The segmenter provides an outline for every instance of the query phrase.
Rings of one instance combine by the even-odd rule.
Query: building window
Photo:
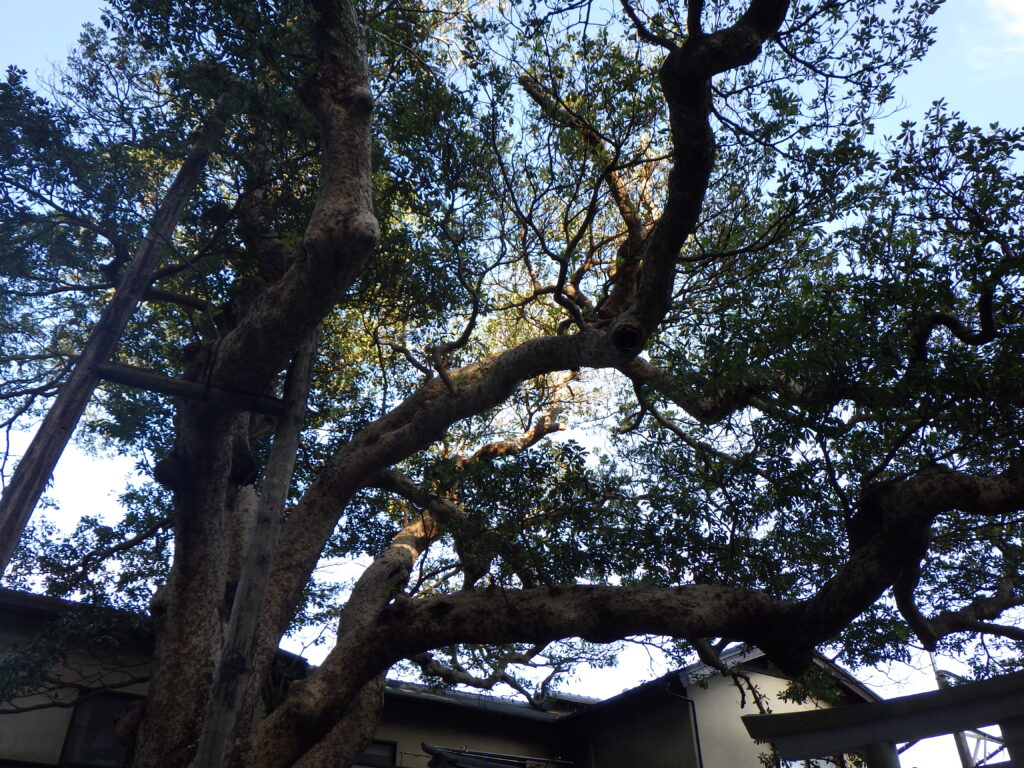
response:
[[[119,768],[127,763],[127,747],[116,740],[115,727],[120,716],[141,697],[120,694],[104,693],[90,696],[75,706],[63,748],[60,765],[78,768]]]
[[[374,740],[367,745],[363,752],[357,755],[353,763],[353,768],[392,768],[396,767],[397,744],[393,742]]]

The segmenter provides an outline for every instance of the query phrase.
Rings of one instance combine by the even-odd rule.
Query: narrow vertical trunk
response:
[[[35,435],[28,449],[16,468],[0,500],[0,576],[4,572],[35,507],[99,380],[99,366],[107,361],[116,348],[122,332],[152,281],[152,276],[199,180],[214,145],[222,134],[226,116],[225,99],[220,99],[204,130],[193,146],[152,219],[145,237],[137,249],[111,301],[107,304],[74,367]]]
[[[318,335],[313,332],[297,353],[290,370],[285,393],[285,410],[280,419],[268,462],[253,528],[247,539],[246,553],[225,636],[223,652],[216,670],[197,750],[193,763],[194,768],[219,768],[227,762],[236,737],[248,727],[252,712],[245,712],[244,700],[254,668],[252,661],[257,649],[261,613],[279,533],[281,512],[290,485],[307,399],[312,361]]]

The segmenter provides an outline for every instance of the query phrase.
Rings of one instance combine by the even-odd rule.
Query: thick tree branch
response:
[[[265,395],[242,391],[233,391],[210,384],[169,377],[157,372],[113,362],[106,362],[97,366],[97,373],[102,380],[198,402],[208,402],[231,408],[278,416],[282,411],[283,405],[281,400]]]
[[[706,382],[684,374],[674,375],[662,370],[643,358],[635,358],[619,369],[637,386],[647,386],[682,409],[690,416],[699,422],[708,425],[718,423],[733,413],[749,405],[755,393],[762,391],[759,387],[745,386],[727,390],[720,390],[711,395],[698,394],[707,387]]]
[[[435,538],[445,532],[451,533],[460,562],[460,567],[464,574],[464,588],[470,588],[488,572],[492,563],[497,556],[504,555],[524,585],[531,586],[538,580],[526,565],[528,558],[520,546],[514,542],[509,542],[502,553],[481,543],[482,526],[460,505],[427,490],[396,470],[391,469],[375,474],[366,485],[389,491],[404,498],[429,513],[435,524],[432,534]]]
[[[134,313],[141,298],[152,282],[154,272],[196,186],[216,143],[220,140],[229,113],[228,100],[222,96],[216,103],[151,220],[148,229],[112,299],[105,307],[70,375],[39,427],[29,447],[0,498],[0,575],[4,571],[35,506],[84,410],[98,381],[97,367],[108,359],[116,348],[123,329]]]
[[[262,482],[256,517],[245,546],[245,556],[225,633],[223,653],[217,667],[193,764],[197,768],[216,768],[227,763],[237,735],[248,731],[252,714],[244,704],[253,669],[251,663],[258,641],[262,606],[271,572],[270,565],[279,537],[281,512],[290,487],[305,415],[313,365],[319,334],[314,330],[297,350],[285,385],[284,408],[279,420]]]
[[[362,33],[353,4],[344,0],[309,0],[308,20],[316,43],[316,61],[298,91],[320,129],[318,194],[300,244],[288,256],[285,272],[256,296],[234,327],[214,344],[204,345],[186,359],[186,378],[233,390],[264,391],[306,338],[348,290],[377,243],[379,228],[373,214],[370,123],[372,104]],[[232,472],[243,417],[222,408],[193,406],[179,408],[174,452],[185,470],[182,483],[175,488],[175,504],[181,512],[176,520],[175,561],[168,587],[166,631],[162,635],[153,690],[162,695],[166,722],[145,721],[139,738],[144,750],[134,758],[140,765],[153,766],[190,760],[194,744],[170,743],[160,731],[197,734],[215,664],[221,653],[227,569],[223,559],[228,534],[224,524],[225,499],[237,493],[237,482],[244,479]],[[296,600],[287,608],[262,614],[267,628],[260,636],[254,662],[257,676],[269,665],[281,630],[282,613],[292,613]],[[178,658],[162,654],[164,647],[174,647]],[[200,475],[206,482],[189,482]]]
[[[691,638],[689,641],[691,646],[695,649],[700,660],[706,665],[724,675],[728,674],[728,667],[722,660],[719,652],[704,638]]]
[[[978,300],[978,311],[980,323],[979,331],[972,331],[956,316],[943,312],[933,312],[919,319],[912,336],[911,366],[925,361],[928,353],[927,344],[932,332],[939,327],[946,327],[959,341],[972,346],[979,346],[987,343],[996,338],[996,328],[993,315],[994,286],[988,286],[981,293]]]
[[[996,635],[1018,640],[1024,640],[1024,628],[1007,626],[989,623],[1008,609],[1024,605],[1024,597],[1019,592],[1020,582],[1019,577],[1008,577],[1003,579],[991,597],[977,599],[968,605],[956,611],[943,612],[926,620],[933,635],[938,638],[957,632],[970,631]]]
[[[383,705],[384,676],[380,675],[363,687],[335,725],[320,742],[316,744],[295,763],[294,768],[333,768],[351,763],[375,735]],[[240,763],[238,767],[263,764],[263,760],[255,755],[253,761]]]
[[[914,597],[914,593],[919,583],[921,572],[921,565],[920,558],[924,556],[925,552],[919,552],[917,557],[908,563],[893,585],[893,593],[897,608],[925,649],[929,651],[934,651],[939,637],[931,623],[921,612]]]
[[[442,527],[446,527],[452,523],[458,524],[468,522],[468,515],[462,508],[450,501],[428,491],[397,470],[389,469],[377,473],[366,483],[366,487],[370,487],[388,491],[402,497],[430,513]]]
[[[930,467],[910,480],[880,484],[865,490],[861,513],[876,520],[839,572],[811,598],[800,602],[773,599],[762,592],[707,584],[670,588],[582,586],[549,586],[518,590],[476,589],[426,599],[379,601],[375,622],[361,622],[334,650],[312,677],[296,686],[293,697],[272,714],[256,734],[254,744],[266,739],[295,739],[288,735],[303,731],[315,740],[310,705],[317,711],[352,696],[369,678],[403,658],[459,643],[503,644],[511,642],[546,643],[572,635],[596,642],[607,642],[637,634],[660,634],[684,638],[718,637],[748,642],[763,648],[782,669],[798,672],[809,662],[813,647],[831,637],[876,600],[908,565],[904,542],[922,538],[938,513],[956,508],[967,514],[990,515],[1024,507],[1024,462],[1018,462],[1000,475],[978,478],[941,467]]]
[[[373,623],[365,624],[339,644],[312,676],[293,685],[288,699],[264,721],[245,747],[252,754],[261,754],[261,744],[285,744],[290,754],[298,754],[321,737],[323,724],[317,718],[317,712],[340,708],[376,674],[370,670],[386,669],[399,660],[433,649],[460,643],[502,644],[512,635],[539,646],[559,637],[576,636],[601,643],[632,634],[652,633],[678,636],[745,635],[766,628],[782,616],[772,601],[760,593],[703,585],[672,590],[644,587],[542,587],[526,590],[475,589],[437,598],[398,601],[384,609]],[[286,761],[263,763],[268,768],[284,768]]]
[[[676,261],[686,238],[695,230],[714,162],[715,144],[709,121],[711,106],[711,78],[715,75],[751,62],[759,53],[764,42],[779,30],[789,7],[788,0],[752,0],[748,9],[732,27],[706,35],[700,34],[699,27],[692,29],[683,45],[668,54],[659,73],[661,87],[669,108],[669,119],[676,160],[668,176],[668,192],[662,214],[645,243],[642,271],[634,303],[630,309],[613,322],[610,332],[625,347],[631,342],[639,349],[667,313],[672,301]],[[700,14],[700,4],[690,7],[691,24]]]
[[[749,371],[751,379],[741,384],[717,384],[713,387],[705,377],[691,371],[670,373],[641,358],[635,358],[618,369],[636,384],[642,384],[682,409],[701,424],[715,424],[748,407],[754,407],[780,419],[811,428],[822,433],[841,433],[846,427],[821,424],[803,413],[786,409],[785,403],[801,411],[828,410],[845,399],[871,408],[903,405],[898,389],[871,386],[855,382],[836,382],[807,385],[780,371]],[[778,400],[769,399],[766,394],[774,394]]]
[[[335,454],[295,507],[286,526],[275,564],[267,611],[276,621],[281,632],[290,618],[290,606],[295,604],[341,511],[353,495],[373,475],[441,439],[451,424],[504,402],[523,381],[551,372],[588,367],[601,368],[622,365],[624,355],[603,332],[588,330],[577,335],[537,338],[493,357],[450,372],[458,392],[452,392],[437,378],[430,380],[403,403],[359,433]]]
[[[300,248],[293,254],[285,274],[260,294],[254,306],[219,344],[211,380],[218,385],[233,388],[264,384],[284,366],[301,340],[345,294],[377,244],[380,230],[373,212],[370,120],[373,102],[365,60],[364,33],[356,15],[354,4],[345,0],[310,0],[318,20],[314,30],[318,53],[316,70],[302,83],[298,93],[316,119],[321,131],[320,174],[317,199]]]
[[[490,359],[450,372],[455,392],[439,381],[429,382],[407,401],[363,431],[336,454],[320,477],[315,481],[292,516],[275,563],[276,575],[268,609],[283,631],[288,606],[293,605],[341,509],[366,478],[438,440],[452,423],[503,402],[522,381],[551,371],[620,365],[635,356],[665,313],[671,300],[675,258],[686,236],[693,231],[709,179],[713,157],[713,141],[708,121],[710,106],[710,78],[723,62],[747,63],[754,56],[785,14],[787,2],[755,0],[733,29],[698,41],[693,37],[668,57],[661,71],[662,85],[669,107],[677,160],[670,176],[665,212],[651,236],[640,291],[632,309],[613,322],[607,334],[588,330],[574,336],[535,339]],[[728,58],[724,53],[734,43],[744,50]]]
[[[458,458],[455,465],[461,468],[474,461],[488,461],[499,457],[515,455],[533,446],[546,436],[565,429],[564,425],[557,421],[557,408],[553,411],[543,414],[519,437],[487,443],[468,456]]]

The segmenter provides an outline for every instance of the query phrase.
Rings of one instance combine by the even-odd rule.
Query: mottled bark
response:
[[[283,630],[341,510],[369,477],[439,440],[453,423],[503,403],[523,381],[552,371],[621,366],[637,354],[666,311],[671,295],[676,254],[695,225],[714,158],[713,141],[707,121],[710,109],[710,78],[724,68],[751,60],[770,31],[753,10],[737,23],[741,33],[685,42],[681,59],[670,54],[662,73],[662,84],[670,109],[677,152],[663,218],[656,224],[644,257],[644,273],[633,307],[612,323],[607,332],[585,331],[575,336],[534,339],[493,358],[449,372],[450,385],[435,378],[397,408],[358,434],[334,456],[291,514],[274,564],[274,576],[266,605],[267,629],[264,645]],[[396,544],[367,570],[348,602],[337,645],[321,672],[295,686],[285,702],[253,735],[244,746],[246,753],[264,755],[286,742],[293,746],[279,751],[282,766],[304,753],[345,714],[361,687],[401,657],[384,652],[395,640],[368,647],[364,636],[407,579],[420,544]],[[368,187],[357,184],[359,164],[351,161],[352,131],[369,111],[369,93],[350,67],[337,68],[337,60],[328,56],[324,72],[330,74],[331,89],[318,79],[309,83],[304,97],[324,126],[324,185],[302,250],[305,258],[338,251],[337,243],[373,241],[366,220],[351,212],[369,209]],[[273,324],[272,312],[288,305],[295,294],[267,293],[267,305],[230,338],[218,355],[219,365],[234,359],[229,348],[258,342],[244,335],[266,323]],[[780,24],[787,3],[754,3],[755,8],[771,5]],[[734,43],[744,48],[733,64],[726,54]],[[347,220],[351,228],[337,226]]]
[[[249,731],[252,713],[245,702],[253,669],[248,661],[255,656],[263,603],[269,579],[272,559],[277,543],[284,502],[289,490],[305,414],[312,365],[317,339],[315,331],[302,344],[292,364],[285,389],[285,410],[279,421],[262,483],[254,520],[235,521],[233,530],[250,532],[234,550],[245,552],[231,606],[230,617],[226,628],[222,656],[216,670],[193,765],[197,768],[215,768],[226,764],[237,736]]]
[[[761,592],[715,585],[693,585],[673,589],[644,587],[558,586],[523,589],[473,589],[433,598],[407,600],[398,593],[429,536],[419,522],[407,529],[374,565],[369,579],[361,587],[359,619],[353,620],[321,667],[294,688],[286,703],[261,725],[247,745],[253,755],[287,741],[294,757],[312,746],[333,727],[332,712],[341,718],[375,673],[429,649],[460,643],[504,644],[523,641],[539,645],[573,635],[599,643],[639,634],[660,634],[685,638],[723,637],[759,645],[781,668],[798,673],[809,663],[814,646],[829,639],[889,589],[907,564],[906,541],[922,535],[940,512],[959,509],[986,517],[1024,505],[1024,474],[1018,466],[991,478],[976,478],[936,466],[909,480],[877,486],[866,493],[861,512],[875,520],[865,539],[836,576],[815,595],[804,601],[776,600]],[[946,619],[949,631],[956,631],[957,619]],[[978,605],[978,615],[984,610],[992,605]]]
[[[295,764],[295,768],[335,768],[350,765],[353,760],[365,747],[373,737],[380,717],[383,701],[384,678],[383,675],[364,686],[349,708],[322,740],[311,749]]]
[[[291,256],[286,272],[262,292],[231,331],[215,345],[193,351],[186,377],[229,390],[264,391],[289,360],[300,343],[343,296],[377,243],[378,230],[371,203],[370,116],[373,108],[361,37],[353,6],[346,2],[313,2],[319,20],[316,30],[319,63],[300,94],[321,126],[321,175],[317,201],[301,245]],[[162,599],[163,613],[156,654],[156,668],[144,725],[136,749],[135,764],[141,766],[187,765],[196,744],[209,685],[220,657],[223,631],[230,607],[223,553],[225,504],[231,487],[241,481],[232,475],[232,435],[241,416],[214,406],[189,403],[179,405],[177,445],[166,463],[165,481],[174,490],[177,513],[175,556],[172,573]],[[264,674],[294,604],[267,616],[273,641],[261,637],[259,656],[252,660],[254,674]]]
[[[223,523],[229,495],[232,447],[232,417],[222,413],[209,413],[209,406],[182,408],[178,419],[178,440],[174,461],[179,468],[174,489],[175,512],[175,552],[171,577],[163,589],[152,683],[134,760],[137,767],[187,765],[199,731],[209,684],[220,657],[225,610],[226,564],[223,557],[224,537]]]

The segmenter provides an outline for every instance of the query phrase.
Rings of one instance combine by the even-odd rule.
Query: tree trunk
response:
[[[271,564],[278,538],[282,509],[291,481],[306,404],[317,334],[315,332],[302,346],[294,359],[285,389],[285,411],[281,417],[267,466],[252,533],[247,537],[246,554],[234,600],[224,642],[223,654],[218,665],[193,766],[197,768],[217,768],[226,764],[236,738],[250,726],[251,712],[244,711],[244,701],[253,667],[250,661],[257,649],[261,611],[271,571]]]

